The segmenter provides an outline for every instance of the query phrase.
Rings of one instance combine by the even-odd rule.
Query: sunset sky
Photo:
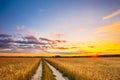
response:
[[[0,0],[0,54],[5,53],[19,53],[17,54],[23,53],[27,53],[25,54],[32,53],[46,53],[51,54],[49,53],[62,54],[69,54],[73,53],[80,54],[82,53],[87,54],[117,54],[115,53],[120,54],[120,0]]]

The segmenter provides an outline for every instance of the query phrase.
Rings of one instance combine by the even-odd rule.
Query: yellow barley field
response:
[[[31,77],[35,72],[39,64],[40,60],[39,58],[0,58],[0,80],[29,80]]]
[[[59,70],[66,76],[68,76],[70,80],[120,80],[120,58],[47,58],[46,60],[49,62],[55,67]]]

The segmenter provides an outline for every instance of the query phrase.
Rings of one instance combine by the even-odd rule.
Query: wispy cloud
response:
[[[97,28],[97,29],[96,33],[99,34],[99,38],[102,40],[105,40],[109,42],[109,41],[113,41],[111,42],[114,43],[119,42],[120,44],[120,22],[117,22],[104,26]]]
[[[39,39],[42,41],[52,41],[49,39],[40,37]]]
[[[64,35],[62,34],[56,34],[57,37],[60,38]]]
[[[112,34],[120,34],[120,22],[117,22],[113,23],[109,25],[101,27],[100,26],[97,30],[97,33],[101,33],[104,32]]]
[[[20,31],[24,31],[25,29],[25,27],[23,26],[16,26],[16,30]]]
[[[54,38],[61,38],[65,35],[64,34],[58,33],[51,33],[51,35],[50,36]]]
[[[108,15],[103,17],[103,20],[105,20],[109,19],[118,15],[120,15],[120,9],[119,9],[114,12]]]

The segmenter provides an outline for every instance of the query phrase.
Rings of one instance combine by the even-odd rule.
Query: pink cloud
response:
[[[51,35],[50,36],[54,38],[61,38],[65,35],[64,34],[58,33],[51,33]]]
[[[25,30],[24,26],[18,26],[15,28],[19,31],[24,31]]]
[[[108,15],[103,17],[103,20],[106,20],[116,16],[120,15],[120,9],[119,9],[114,12]]]

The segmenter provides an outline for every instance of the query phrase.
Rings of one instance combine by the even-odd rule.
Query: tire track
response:
[[[56,80],[70,80],[66,77],[63,77],[62,73],[57,70],[57,69],[47,62],[46,62],[48,66],[49,66],[53,73],[53,75],[55,75]]]
[[[31,80],[41,80],[42,74],[42,62],[41,60],[38,68],[36,72],[32,77]]]

